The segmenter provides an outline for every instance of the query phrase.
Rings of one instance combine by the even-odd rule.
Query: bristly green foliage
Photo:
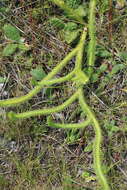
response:
[[[72,22],[68,22],[65,26],[63,30],[61,31],[63,31],[64,39],[68,44],[69,44],[73,42],[80,36],[80,31],[82,30],[78,29],[78,25],[77,24]]]
[[[84,18],[85,15],[86,17],[86,12],[84,10],[82,6],[76,9],[71,8],[62,0],[51,0],[51,1],[61,8],[66,13],[68,17],[78,22],[79,23],[84,25],[85,23],[83,18]]]
[[[49,21],[52,26],[58,29],[59,29],[60,34],[62,34],[63,39],[66,43],[70,44],[76,40],[80,35],[80,33],[81,29],[79,29],[77,24],[73,22],[70,22],[64,23],[62,20],[55,17],[54,17],[49,20]]]
[[[103,0],[105,1],[101,0],[97,0],[99,7],[100,7],[99,12],[102,14],[106,12],[109,8],[109,0]]]
[[[88,53],[88,73],[89,77],[91,76],[93,72],[93,68],[95,59],[95,48],[96,44],[95,29],[95,12],[96,2],[95,0],[91,0],[90,3],[89,9],[92,10],[89,13],[89,22],[88,26],[89,30],[89,36],[90,40],[87,55]]]
[[[99,182],[103,190],[110,190],[108,183],[103,171],[102,167],[101,156],[101,152],[102,134],[100,126],[98,121],[88,105],[87,104],[84,95],[83,86],[88,83],[89,80],[91,76],[92,72],[91,68],[94,66],[95,46],[95,16],[96,0],[92,0],[90,1],[89,18],[89,34],[90,40],[89,44],[88,57],[89,75],[82,71],[83,56],[84,50],[85,41],[87,33],[87,29],[85,26],[80,39],[80,40],[78,44],[55,68],[37,84],[37,86],[26,95],[22,96],[23,97],[9,99],[0,101],[0,107],[4,107],[7,106],[11,107],[29,100],[30,99],[39,92],[42,88],[43,87],[51,85],[57,83],[59,83],[71,80],[75,82],[75,93],[67,100],[62,104],[58,106],[56,106],[52,108],[48,108],[31,111],[19,113],[11,112],[7,113],[7,117],[12,120],[22,119],[40,115],[50,115],[54,113],[59,112],[65,109],[66,108],[76,100],[78,100],[81,108],[84,113],[86,116],[85,120],[83,123],[73,124],[54,124],[57,127],[68,128],[66,127],[75,128],[81,128],[85,127],[90,124],[93,126],[95,132],[94,149],[93,153],[94,161],[94,168]],[[54,76],[63,68],[67,65],[67,64],[74,56],[76,57],[75,66],[73,70],[67,75],[63,77],[57,78],[54,79]],[[68,9],[68,8],[64,3],[63,1],[59,0],[53,0],[55,3],[65,10],[70,11],[72,15],[72,9]],[[80,17],[76,15],[72,16],[77,20],[82,22],[82,17]],[[53,125],[53,122],[52,123],[49,117],[48,123]]]
[[[71,8],[76,9],[74,8],[79,8],[77,7],[81,4],[81,0],[65,0],[66,4]]]
[[[58,18],[54,17],[48,20],[53,27],[57,28],[61,37],[66,43],[70,44],[75,43],[75,42],[78,38],[80,35],[80,31],[81,33],[83,26],[84,28],[85,23],[84,21],[88,14],[88,9],[87,4],[83,5],[79,5],[81,4],[81,1],[77,0],[75,1],[65,0],[67,1],[59,0],[52,0],[55,4],[59,6],[63,11],[64,17]],[[72,21],[68,21],[68,18],[72,19],[70,20]],[[79,24],[80,22],[80,26]]]
[[[49,21],[51,25],[59,29],[63,29],[65,27],[65,23],[60,19],[56,17],[54,17],[49,20]]]
[[[85,27],[79,43],[75,49],[69,54],[65,57],[65,58],[59,65],[55,67],[53,71],[46,76],[29,94],[19,98],[15,98],[8,100],[4,100],[0,102],[1,107],[2,106],[11,106],[25,101],[29,99],[39,91],[42,87],[42,85],[46,85],[53,84],[57,82],[63,82],[67,80],[73,79],[73,77],[77,79],[77,83],[78,83],[76,92],[65,102],[62,104],[53,108],[49,108],[31,111],[26,112],[17,114],[13,112],[9,112],[8,114],[8,118],[13,120],[27,118],[34,116],[41,115],[49,115],[56,112],[60,112],[61,111],[67,107],[77,99],[78,99],[81,107],[83,111],[86,115],[88,119],[82,124],[67,124],[69,125],[63,124],[54,124],[55,127],[59,127],[66,128],[67,126],[71,128],[80,128],[86,126],[91,123],[93,124],[95,132],[95,140],[94,147],[95,145],[94,152],[94,161],[95,171],[102,186],[104,190],[108,190],[110,189],[108,185],[105,177],[102,170],[101,165],[101,153],[100,149],[102,137],[101,134],[101,130],[98,122],[94,115],[91,111],[86,102],[83,95],[83,85],[87,83],[89,79],[86,74],[82,72],[82,61],[83,55],[84,43],[86,36],[87,31]],[[51,80],[51,79],[61,68],[67,64],[67,63],[75,54],[76,56],[76,60],[75,69],[69,74],[65,77],[57,79]],[[48,124],[53,124],[52,122],[48,121]]]

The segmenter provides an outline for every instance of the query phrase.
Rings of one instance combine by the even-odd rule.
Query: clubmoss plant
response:
[[[89,77],[91,76],[93,72],[93,68],[95,59],[95,53],[92,52],[95,52],[96,41],[95,34],[95,14],[96,0],[91,0],[90,3],[89,10],[90,8],[89,19],[89,26],[88,24],[89,32],[89,36],[90,40],[88,48],[88,73]]]
[[[48,125],[53,127],[68,128],[82,128],[87,127],[90,123],[93,127],[95,132],[94,149],[93,153],[94,161],[94,167],[97,177],[102,189],[105,190],[110,190],[107,180],[104,174],[103,174],[101,158],[101,148],[102,136],[101,129],[99,123],[94,114],[91,110],[92,109],[88,106],[84,97],[83,87],[87,84],[90,78],[93,71],[91,68],[94,66],[95,48],[96,41],[95,38],[95,16],[96,0],[91,0],[90,3],[89,24],[88,25],[89,37],[90,39],[88,53],[88,62],[89,70],[88,75],[82,71],[83,57],[84,48],[85,44],[85,40],[87,35],[87,29],[85,26],[84,28],[80,38],[80,40],[77,46],[58,64],[43,80],[39,82],[37,86],[27,94],[21,97],[8,99],[6,100],[1,100],[0,103],[0,107],[4,107],[7,106],[12,107],[29,100],[30,99],[40,91],[43,87],[55,84],[55,83],[59,83],[71,80],[75,82],[76,86],[76,90],[74,94],[67,100],[62,104],[51,108],[47,108],[20,113],[11,112],[7,113],[7,117],[12,120],[28,118],[35,116],[42,115],[49,115],[47,121]],[[51,118],[51,114],[54,113],[62,111],[75,101],[76,100],[78,100],[82,110],[85,114],[87,118],[83,121],[84,122],[71,124],[72,123],[64,124],[54,123]],[[54,77],[75,55],[76,57],[75,66],[73,70],[67,75],[63,77],[58,78],[54,78]],[[62,1],[57,0],[53,0],[53,3],[54,2],[61,7],[60,5]]]
[[[82,12],[81,12],[76,9],[74,9],[68,6],[67,3],[66,3],[62,0],[51,0],[51,1],[61,8],[63,11],[64,9],[64,11],[68,16],[69,17],[77,22],[81,24],[85,24],[84,23]]]

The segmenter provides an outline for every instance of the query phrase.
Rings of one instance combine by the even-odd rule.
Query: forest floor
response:
[[[93,147],[94,133],[92,126],[88,126],[87,130],[83,131],[79,130],[68,130],[51,128],[47,124],[45,116],[40,116],[14,122],[8,120],[5,113],[11,110],[18,112],[37,109],[44,107],[51,107],[59,104],[66,100],[71,94],[74,89],[72,81],[65,84],[61,84],[48,88],[44,88],[34,97],[26,103],[13,108],[0,108],[0,189],[3,190],[94,190],[101,190],[98,184],[93,167],[93,156],[92,151]],[[48,0],[27,0],[2,0],[0,3],[0,98],[3,99],[21,96],[28,93],[37,83],[52,70],[77,43],[78,36],[75,30],[80,32],[80,25],[67,18],[63,11],[53,4]],[[94,72],[90,82],[84,88],[84,93],[87,99],[88,104],[90,105],[99,121],[103,132],[103,143],[102,147],[103,157],[103,169],[108,178],[112,190],[127,190],[127,112],[125,106],[118,106],[127,100],[127,5],[115,0],[113,5],[109,5],[107,0],[100,1],[97,6],[96,15],[96,34],[97,38],[96,57]],[[55,120],[61,122],[75,122],[79,120],[82,115],[80,108],[75,102],[67,109],[61,113],[53,114]],[[12,26],[16,29],[15,34],[20,40],[17,45],[6,37],[10,35]],[[65,74],[73,68],[75,59],[72,59],[69,64],[59,75]],[[84,1],[83,5],[85,12],[84,17],[86,23],[88,19],[88,7],[89,1]],[[86,68],[86,62],[87,44],[84,56],[84,71]],[[52,18],[59,18],[59,24],[54,24]],[[7,34],[7,25],[9,28],[9,34]],[[72,30],[68,29],[71,25]],[[62,27],[66,24],[66,28]]]

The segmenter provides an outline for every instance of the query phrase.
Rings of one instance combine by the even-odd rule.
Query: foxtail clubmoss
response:
[[[43,80],[38,83],[36,87],[32,89],[29,93],[23,96],[0,101],[0,107],[4,107],[9,106],[11,107],[25,102],[30,99],[40,91],[43,87],[52,85],[56,83],[61,83],[67,81],[74,81],[76,86],[76,91],[70,98],[60,105],[51,108],[47,108],[19,113],[11,112],[7,113],[7,117],[12,120],[22,119],[40,115],[49,115],[47,121],[48,125],[53,127],[67,128],[71,129],[76,128],[86,128],[90,123],[93,127],[95,132],[94,149],[93,153],[94,163],[94,169],[102,189],[103,190],[110,190],[107,180],[104,174],[102,169],[101,152],[102,134],[101,129],[99,123],[91,109],[87,104],[84,95],[83,90],[83,86],[87,84],[93,72],[93,69],[95,57],[95,46],[96,42],[95,37],[95,16],[96,0],[90,0],[89,18],[88,31],[90,42],[89,40],[88,55],[88,71],[87,75],[82,69],[83,63],[83,56],[85,44],[85,40],[87,35],[87,29],[85,26],[80,39],[78,45],[69,53],[65,57]],[[62,111],[76,100],[78,100],[82,111],[86,114],[86,118],[83,122],[79,123],[70,123],[66,124],[66,123],[61,124],[53,122],[51,118],[51,114]],[[58,78],[54,78],[56,74],[64,68],[67,64],[74,56],[76,57],[75,68],[67,75],[63,77]],[[52,0],[56,4],[62,8],[63,4],[66,11],[72,11],[72,9],[67,7],[62,0]],[[75,19],[82,23],[84,23],[82,19],[76,16]]]

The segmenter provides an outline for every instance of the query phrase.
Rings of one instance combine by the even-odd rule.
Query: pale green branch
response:
[[[92,0],[90,1],[89,12],[89,19],[88,28],[90,41],[89,43],[88,50],[87,55],[88,53],[87,59],[88,57],[88,74],[90,78],[93,72],[93,70],[95,59],[95,48],[96,44],[95,29],[95,14],[96,4],[96,0]]]
[[[103,190],[110,190],[110,188],[107,181],[106,177],[104,175],[102,167],[101,154],[101,146],[102,138],[101,129],[99,124],[94,114],[86,103],[83,93],[83,89],[81,88],[79,91],[79,102],[81,107],[85,114],[86,113],[91,119],[91,121],[93,125],[95,133],[94,147],[93,151],[94,150],[93,154],[94,158],[94,168],[99,181],[100,181],[101,187],[102,185]]]
[[[13,120],[18,119],[22,119],[31,117],[35,116],[44,115],[48,115],[52,113],[59,112],[63,110],[77,99],[78,95],[78,91],[76,91],[69,99],[62,104],[58,106],[56,106],[52,108],[47,108],[36,110],[30,111],[19,113],[9,112],[7,115],[8,118]]]
[[[49,118],[47,120],[47,124],[52,127],[60,128],[67,129],[72,129],[76,128],[74,129],[84,128],[88,126],[90,124],[91,120],[90,118],[89,120],[89,118],[84,121],[80,123],[61,123],[63,124],[53,122],[51,118],[50,119],[50,115]]]
[[[11,106],[16,106],[16,105],[24,102],[27,101],[37,94],[42,88],[42,86],[43,88],[45,84],[42,83],[46,80],[49,80],[53,78],[66,64],[70,61],[73,56],[75,56],[76,52],[77,52],[78,48],[75,48],[54,68],[42,81],[27,94],[23,96],[14,98],[12,98],[4,100],[0,100],[0,107]]]

